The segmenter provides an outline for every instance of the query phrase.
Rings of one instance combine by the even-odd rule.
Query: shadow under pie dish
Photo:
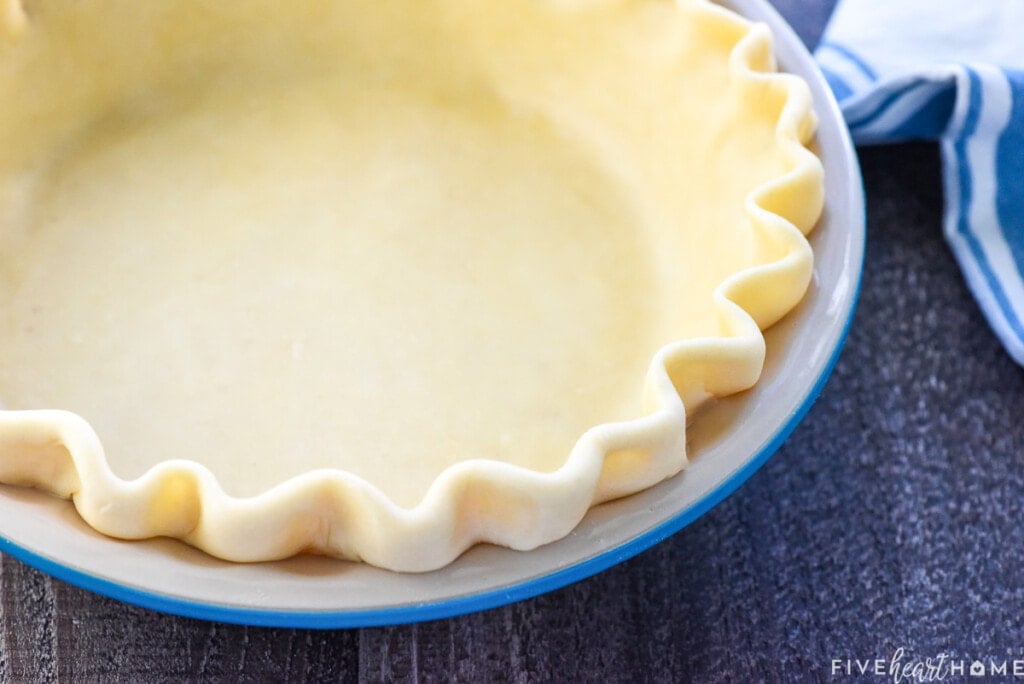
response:
[[[630,494],[678,473],[685,465],[686,417],[707,399],[748,389],[762,372],[765,329],[796,305],[808,285],[813,260],[805,236],[821,213],[821,164],[806,148],[816,124],[805,82],[774,72],[768,31],[704,1],[362,2],[82,2],[71,5],[44,1],[9,5],[0,52],[0,113],[0,310],[5,318],[0,387],[0,481],[39,487],[72,499],[83,519],[102,533],[127,539],[174,536],[226,560],[259,562],[310,551],[413,572],[441,567],[477,541],[527,550],[567,535],[594,503]]]

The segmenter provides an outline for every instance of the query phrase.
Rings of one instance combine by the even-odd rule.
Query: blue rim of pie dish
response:
[[[252,626],[325,629],[366,627],[421,622],[457,616],[498,607],[537,596],[582,580],[627,560],[659,543],[701,517],[733,492],[759,469],[780,447],[804,417],[823,389],[839,357],[849,331],[861,290],[864,253],[865,212],[861,177],[856,155],[845,127],[837,125],[839,148],[850,182],[847,188],[849,203],[846,229],[860,232],[860,253],[856,255],[854,288],[842,330],[821,373],[799,406],[754,455],[715,488],[677,514],[622,544],[559,570],[495,589],[430,602],[366,609],[335,611],[305,611],[250,608],[193,601],[135,588],[81,571],[28,549],[0,536],[0,551],[56,578],[92,592],[134,605],[184,617]],[[777,35],[781,33],[798,58],[810,67],[816,84],[816,97],[825,95],[819,105],[841,122],[839,110],[812,58],[791,28],[765,0],[726,0],[726,4],[756,10],[744,15],[758,14],[755,20],[767,21]]]

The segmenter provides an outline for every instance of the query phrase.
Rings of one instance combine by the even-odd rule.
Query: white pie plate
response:
[[[762,379],[754,389],[704,408],[687,432],[692,463],[683,473],[644,492],[594,508],[570,536],[527,553],[479,545],[443,569],[423,574],[399,574],[365,565],[309,556],[274,563],[236,564],[220,561],[179,542],[163,539],[132,543],[104,537],[84,524],[69,502],[26,489],[0,485],[0,550],[67,582],[134,604],[185,616],[255,625],[326,628],[405,623],[452,616],[502,605],[558,588],[608,568],[656,544],[701,516],[745,481],[786,439],[821,391],[844,341],[858,293],[864,246],[864,208],[859,169],[848,135],[830,91],[798,37],[764,0],[729,0],[725,5],[772,28],[781,69],[803,76],[811,86],[820,120],[817,146],[826,170],[826,211],[811,238],[816,263],[813,284],[801,305],[767,333],[768,357]]]

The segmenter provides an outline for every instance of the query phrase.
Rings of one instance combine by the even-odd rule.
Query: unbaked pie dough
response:
[[[480,540],[526,550],[568,534],[592,504],[648,487],[685,467],[685,417],[707,398],[741,391],[757,381],[765,354],[761,331],[797,304],[808,284],[813,259],[805,238],[822,206],[821,167],[805,146],[816,124],[805,83],[773,72],[769,32],[701,0],[166,0],[0,0],[0,403],[0,480],[69,496],[84,519],[99,531],[122,539],[171,535],[228,560],[260,561],[313,551],[400,570],[437,569]]]

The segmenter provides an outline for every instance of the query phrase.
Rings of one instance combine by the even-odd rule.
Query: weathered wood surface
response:
[[[784,447],[745,486],[699,521],[648,552],[583,582],[521,603],[454,619],[386,628],[328,631],[252,628],[168,616],[107,599],[52,579],[8,557],[0,565],[0,677],[4,681],[356,680],[563,681],[620,680],[779,681],[828,679],[832,658],[888,658],[899,647],[924,658],[946,650],[974,657],[1021,655],[1024,608],[1024,375],[1002,352],[971,299],[940,236],[941,189],[937,149],[927,144],[863,151],[862,156],[869,207],[869,242],[862,298],[845,352],[821,398]],[[778,0],[777,4],[810,43],[817,39],[832,2]]]

